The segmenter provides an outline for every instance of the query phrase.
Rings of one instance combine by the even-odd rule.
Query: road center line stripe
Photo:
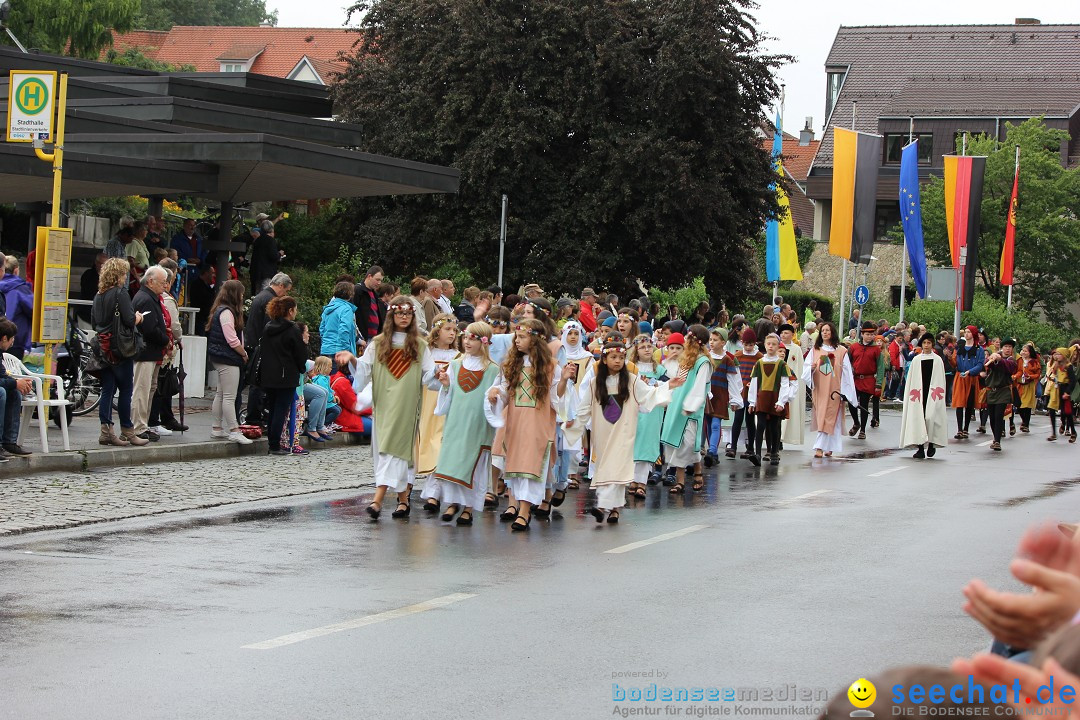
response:
[[[818,489],[801,495],[781,500],[773,504],[785,504],[807,499],[831,492],[829,489]]]
[[[879,477],[906,469],[902,466],[884,470],[874,473],[867,475],[873,478]]]
[[[689,527],[656,536],[645,540],[639,541],[604,551],[604,554],[620,554],[653,544],[683,536],[706,528],[708,525],[695,525]]]
[[[990,445],[993,441],[994,440],[989,440],[978,444],[978,447],[985,447]]]
[[[475,594],[455,593],[412,605],[321,627],[285,635],[262,642],[242,646],[242,649],[269,650],[335,633],[354,629],[432,610],[475,597]]]

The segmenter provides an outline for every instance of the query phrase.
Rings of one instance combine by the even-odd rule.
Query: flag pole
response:
[[[1011,312],[1013,289],[1013,282],[1008,286],[1007,305],[1007,312]],[[1015,156],[1014,175],[1018,174],[1019,168],[1020,145],[1016,145],[1015,150]],[[1007,225],[1013,212],[1011,195],[1007,218]],[[1015,238],[1012,250],[1013,254],[1012,263],[1013,261],[1013,272],[1015,272]],[[1016,222],[1014,217],[1013,222]]]
[[[906,289],[907,273],[907,251],[906,232],[904,236],[902,255],[902,265],[900,281],[900,301],[899,318],[898,322],[904,322],[905,312]],[[913,116],[909,118],[909,146],[913,140]],[[901,210],[902,214],[904,209],[902,206]]]
[[[956,297],[954,305],[954,327],[953,336],[959,338],[961,309],[962,303],[962,286],[961,282],[963,274],[963,269],[966,262],[966,243],[965,246],[959,249],[958,256],[958,261],[956,271]],[[966,156],[967,132],[965,131],[962,137],[962,156]],[[957,237],[955,241],[959,244],[961,238]]]
[[[841,337],[845,336],[848,320],[845,311],[845,304],[847,292],[847,274],[848,258],[843,258],[843,265],[842,280],[840,296],[840,306],[839,321],[843,330]],[[852,117],[851,130],[856,131],[857,104],[857,100],[852,100]]]

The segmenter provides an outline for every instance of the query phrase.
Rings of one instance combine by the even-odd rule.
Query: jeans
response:
[[[133,428],[131,409],[133,385],[133,362],[130,358],[116,365],[108,365],[103,368],[101,379],[101,391],[99,407],[99,420],[101,425],[112,425],[112,399],[118,389],[117,408],[121,427],[125,429]]]
[[[570,449],[564,449],[558,453],[555,468],[555,490],[564,490],[568,487],[570,466],[573,453]]]
[[[326,423],[326,412],[328,400],[328,392],[321,386],[306,382],[303,386],[303,392],[307,413],[304,426],[304,431],[309,432],[324,428]]]
[[[4,444],[17,444],[21,420],[22,398],[17,389],[13,389],[9,394],[5,388],[0,387],[0,414],[3,418],[3,428],[0,440]]]
[[[269,445],[271,450],[282,448],[281,442],[287,420],[288,421],[295,396],[295,388],[273,388],[264,390],[266,403],[271,410],[268,435]]]
[[[337,405],[327,406],[325,421],[326,426],[328,426],[336,420],[341,411],[341,407]]]

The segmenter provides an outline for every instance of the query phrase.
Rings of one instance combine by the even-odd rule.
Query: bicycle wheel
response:
[[[100,380],[84,371],[89,358],[89,353],[83,353],[79,359],[78,376],[69,391],[69,398],[72,403],[72,413],[76,416],[82,416],[93,412],[100,402],[101,390]]]

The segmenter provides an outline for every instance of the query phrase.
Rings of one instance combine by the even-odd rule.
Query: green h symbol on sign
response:
[[[19,84],[16,93],[16,104],[21,111],[29,115],[39,114],[46,106],[48,101],[48,88],[40,79],[31,77]]]

